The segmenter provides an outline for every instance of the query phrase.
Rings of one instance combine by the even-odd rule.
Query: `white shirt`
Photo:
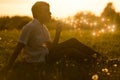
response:
[[[40,23],[37,19],[35,19],[33,20],[23,27],[21,34],[19,38],[18,42],[24,43],[25,44],[25,48],[24,46],[22,53],[23,53],[23,59],[27,62],[44,62],[45,60],[45,56],[49,53],[48,49],[45,45],[46,42],[51,41],[50,36],[50,35],[46,26],[41,24]]]

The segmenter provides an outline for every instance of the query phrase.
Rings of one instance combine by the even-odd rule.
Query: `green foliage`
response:
[[[17,39],[19,35],[19,31],[15,29],[11,31],[6,30],[0,31],[0,65],[1,63],[5,63],[9,60],[8,59],[12,53],[14,49],[16,44],[17,44],[17,40],[19,39]]]
[[[0,18],[0,30],[6,29],[5,28],[6,23],[7,25],[7,20],[8,22],[10,18],[8,16],[4,16]]]
[[[27,23],[31,20],[31,18],[26,16],[21,16],[23,17],[19,16],[15,16],[11,17],[5,16],[4,17],[0,17],[0,30],[5,30],[5,29],[9,30],[14,29],[20,29]]]
[[[109,2],[104,9],[101,15],[101,17],[104,17],[110,19],[111,23],[116,23],[114,24],[120,25],[119,21],[120,23],[120,13],[118,12],[116,12],[115,7],[114,9],[113,3]],[[119,27],[119,26],[118,25],[118,27]]]
[[[19,16],[14,16],[12,17],[11,17],[9,21],[6,23],[5,28],[8,29],[20,29],[27,23],[32,19],[26,16],[21,17]]]
[[[62,42],[73,37],[77,38],[79,40],[86,45],[90,47],[96,51],[102,54],[103,55],[108,56],[110,58],[115,58],[120,56],[119,52],[120,48],[120,36],[119,38],[120,34],[119,35],[120,31],[118,30],[112,33],[107,32],[98,36],[93,36],[92,34],[92,30],[77,30],[79,29],[74,30],[70,29],[72,30],[63,30],[61,34],[59,42]],[[6,57],[5,59],[8,59],[9,56],[7,55],[11,55],[14,49],[18,39],[19,33],[20,35],[20,30],[19,30],[13,29],[15,30],[6,30],[0,31],[0,57]],[[55,30],[50,30],[50,32],[52,40],[53,40],[53,39],[55,35]],[[5,60],[0,58],[0,61],[2,61]]]

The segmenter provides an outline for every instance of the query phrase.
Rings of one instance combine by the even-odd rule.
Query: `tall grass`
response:
[[[60,42],[70,38],[73,37],[77,38],[77,39],[86,45],[90,47],[94,50],[98,52],[103,55],[108,56],[110,58],[116,58],[117,56],[117,59],[120,55],[120,44],[119,46],[120,42],[120,33],[119,35],[120,31],[118,30],[117,30],[114,32],[107,32],[94,36],[92,34],[93,31],[91,30],[71,30],[69,31],[63,31],[61,35]]]
[[[19,36],[20,31],[19,31],[15,29],[16,30],[12,30],[10,31],[6,30],[0,31],[0,65],[2,63],[6,63],[8,59],[12,53],[14,49],[17,42],[18,34]]]
[[[119,35],[120,31],[119,30],[115,30],[117,31],[111,33],[109,32],[104,33],[97,36],[93,36],[92,34],[92,30],[80,30],[76,29],[74,30],[63,30],[61,34],[59,42],[62,42],[73,37],[78,39],[80,41],[86,45],[90,47],[101,54],[109,57],[110,58],[119,58],[120,54],[119,51],[120,53],[120,33]],[[20,30],[13,29],[15,30],[6,30],[0,31],[0,64],[2,63],[6,63],[8,59],[12,53],[14,49],[18,39],[20,32]],[[55,34],[55,30],[50,30],[50,32],[52,40],[53,40]]]

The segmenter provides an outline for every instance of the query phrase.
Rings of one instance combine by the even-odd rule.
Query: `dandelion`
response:
[[[115,64],[112,66],[116,67],[119,65]]]
[[[95,54],[92,55],[92,57],[96,58],[97,56],[96,52]]]
[[[110,73],[107,73],[107,75],[110,75]]]
[[[92,80],[98,80],[99,76],[96,74],[95,73],[92,77]]]
[[[108,70],[109,69],[105,68],[101,70],[104,72],[108,72]]]

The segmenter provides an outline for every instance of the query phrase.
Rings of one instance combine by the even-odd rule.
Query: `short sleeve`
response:
[[[19,37],[18,42],[23,43],[26,45],[29,39],[30,34],[31,30],[29,26],[24,26]]]

